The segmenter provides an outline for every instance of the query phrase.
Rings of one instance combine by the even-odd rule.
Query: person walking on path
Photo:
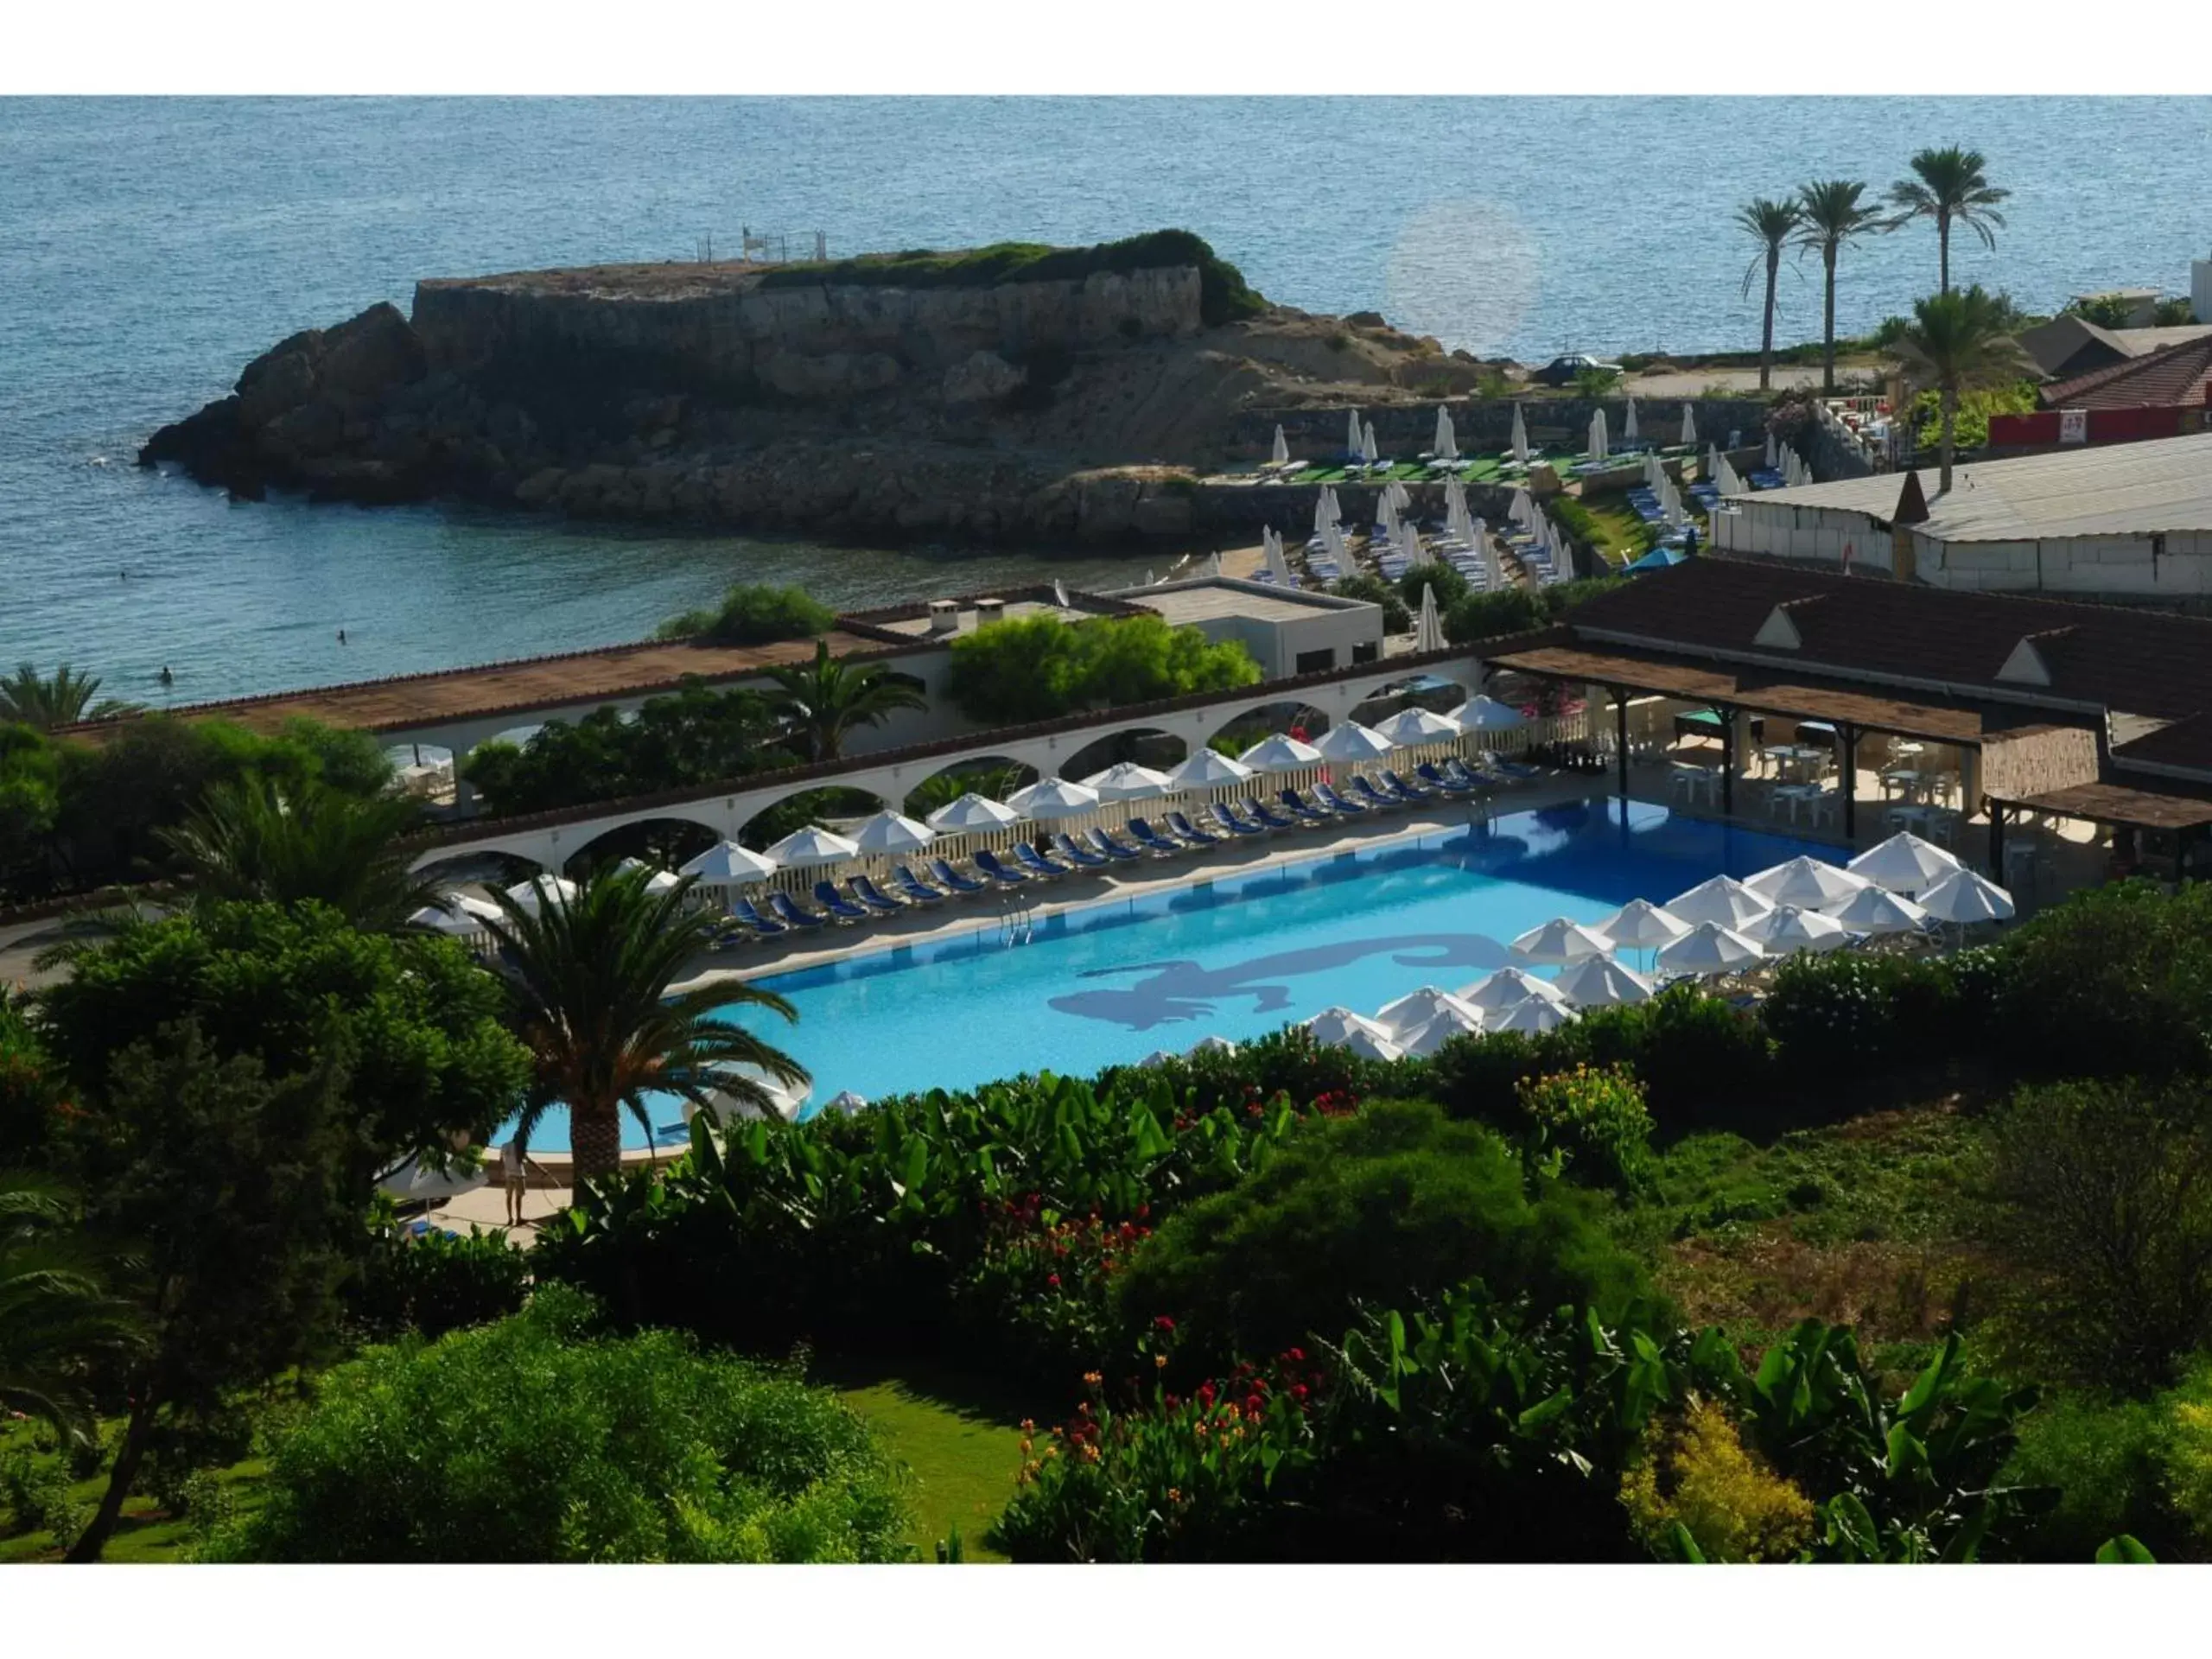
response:
[[[518,1139],[512,1138],[500,1147],[500,1170],[505,1194],[506,1219],[509,1225],[522,1225],[524,1220],[523,1211],[528,1186],[528,1171],[536,1166],[534,1160],[529,1160]]]

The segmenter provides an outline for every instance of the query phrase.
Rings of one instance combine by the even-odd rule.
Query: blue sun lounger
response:
[[[1424,785],[1412,784],[1402,777],[1394,768],[1381,768],[1380,775],[1382,781],[1392,789],[1408,800],[1419,800],[1438,792]]]
[[[763,937],[777,937],[791,931],[786,923],[760,913],[749,899],[741,898],[734,900],[729,907],[728,915],[738,923]]]
[[[1228,834],[1195,826],[1184,811],[1177,810],[1164,814],[1163,821],[1173,833],[1192,846],[1211,846],[1228,839]]]
[[[1407,798],[1395,792],[1387,792],[1364,774],[1358,774],[1351,779],[1346,785],[1346,790],[1351,798],[1370,810],[1386,810],[1408,804]]]
[[[949,896],[946,891],[917,877],[908,865],[901,863],[894,867],[892,874],[893,886],[899,894],[912,903],[925,905],[941,902]]]
[[[1143,849],[1156,855],[1173,855],[1185,850],[1186,842],[1160,834],[1142,817],[1132,817],[1127,823],[1128,830]]]
[[[849,879],[849,887],[855,898],[868,909],[880,914],[897,913],[907,908],[907,905],[882,891],[870,876],[859,874]]]
[[[1415,768],[1416,775],[1421,781],[1448,795],[1459,796],[1471,792],[1471,783],[1457,780],[1433,762],[1424,762]]]
[[[1318,782],[1312,787],[1315,801],[1340,816],[1350,817],[1363,815],[1372,809],[1362,802],[1346,798],[1325,782]]]
[[[1214,803],[1209,809],[1210,817],[1228,832],[1238,837],[1248,837],[1265,835],[1265,827],[1240,817],[1226,803]]]
[[[812,890],[815,899],[830,917],[838,921],[848,924],[868,919],[869,913],[866,908],[849,899],[838,890],[832,882],[826,879],[816,882]]]
[[[984,850],[973,855],[973,861],[977,868],[993,882],[1004,887],[1019,887],[1026,884],[1029,878],[1023,873],[1009,868],[991,851]]]
[[[1484,779],[1457,757],[1448,757],[1445,762],[1443,768],[1446,776],[1458,784],[1462,790],[1471,792],[1480,789],[1484,784]]]
[[[1106,868],[1112,861],[1106,854],[1078,845],[1066,832],[1058,832],[1052,838],[1052,843],[1058,855],[1077,868],[1094,869]]]
[[[1073,873],[1071,868],[1039,852],[1027,842],[1016,842],[1011,849],[1018,863],[1029,874],[1048,880],[1057,879]]]
[[[1281,792],[1280,798],[1283,805],[1298,819],[1309,824],[1316,824],[1326,822],[1334,816],[1333,812],[1307,802],[1294,788],[1286,787]]]
[[[1265,828],[1277,830],[1299,827],[1300,820],[1296,817],[1279,811],[1262,797],[1253,796],[1239,804],[1246,813]]]
[[[817,930],[826,925],[827,918],[800,907],[786,893],[777,892],[767,894],[766,902],[770,911],[778,919],[791,926],[807,931]]]
[[[1087,833],[1086,838],[1091,846],[1111,860],[1117,861],[1141,861],[1145,855],[1141,849],[1129,846],[1117,840],[1101,827],[1093,826]]]
[[[928,868],[938,883],[952,893],[971,894],[985,891],[992,884],[987,880],[979,880],[964,875],[954,869],[945,858],[937,857],[929,861]]]

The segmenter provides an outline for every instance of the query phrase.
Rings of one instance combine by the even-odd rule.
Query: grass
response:
[[[105,1551],[103,1560],[119,1563],[156,1563],[188,1561],[200,1535],[192,1520],[164,1512],[152,1497],[142,1492],[126,1500],[121,1519]],[[266,1474],[266,1463],[256,1455],[214,1473],[240,1512],[249,1512],[257,1502],[259,1484]],[[41,1529],[0,1535],[0,1564],[58,1560],[60,1554],[50,1532]],[[90,1478],[71,1483],[71,1499],[88,1518],[106,1488],[105,1467]],[[21,1422],[0,1431],[0,1457],[35,1441],[35,1426]],[[49,1450],[34,1452],[35,1462],[49,1465],[60,1462],[60,1453]],[[120,1430],[120,1420],[101,1426],[111,1441]]]

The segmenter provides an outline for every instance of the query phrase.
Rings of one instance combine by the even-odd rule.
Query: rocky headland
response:
[[[912,253],[811,265],[684,264],[601,267],[420,282],[410,316],[383,302],[334,327],[292,335],[245,366],[232,394],[154,434],[138,457],[253,499],[273,488],[357,503],[467,499],[594,518],[797,531],[843,538],[1090,544],[1177,540],[1193,535],[1197,472],[1249,456],[1255,412],[1463,397],[1486,372],[1476,359],[1392,328],[1375,314],[1322,317],[1267,303],[1196,236],[1167,231],[1081,251],[1004,246],[960,254]]]

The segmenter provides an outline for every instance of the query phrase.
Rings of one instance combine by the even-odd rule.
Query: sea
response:
[[[132,464],[148,434],[226,391],[244,363],[294,330],[334,323],[381,299],[407,307],[416,278],[602,262],[730,257],[748,231],[802,257],[822,238],[831,255],[1019,239],[1081,245],[1172,225],[1198,232],[1273,300],[1320,312],[1374,309],[1450,346],[1538,361],[1562,350],[1694,352],[1755,344],[1758,301],[1741,286],[1752,247],[1730,221],[1738,204],[1820,175],[1891,182],[1916,148],[1960,142],[1984,150],[1993,181],[2013,191],[1994,250],[1955,237],[1954,272],[2044,310],[2084,289],[2139,283],[2186,293],[2190,258],[2212,252],[2212,99],[301,99],[0,100],[0,666],[63,662],[104,677],[105,693],[160,704],[400,673],[620,642],[739,580],[792,582],[848,607],[1058,575],[1075,583],[1139,581],[1160,558],[828,546],[801,539],[635,532],[467,508],[247,504]],[[1842,258],[1837,326],[1859,332],[1935,286],[1935,234],[1923,226],[1855,245]],[[1818,336],[1820,273],[1815,261],[1783,276],[1778,337]]]

